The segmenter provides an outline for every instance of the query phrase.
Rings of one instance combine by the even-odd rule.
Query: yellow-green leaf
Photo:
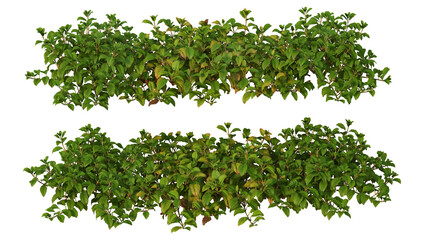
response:
[[[159,78],[157,82],[157,88],[158,90],[164,87],[165,86],[166,86],[168,79],[164,78]]]
[[[191,193],[195,196],[198,196],[200,192],[200,185],[196,183],[194,184],[190,184],[190,189]]]

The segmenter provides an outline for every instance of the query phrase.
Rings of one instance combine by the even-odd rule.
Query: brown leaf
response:
[[[153,105],[158,103],[160,101],[158,99],[154,99],[150,101],[148,105],[149,106]]]
[[[203,217],[202,221],[202,225],[205,225],[207,222],[211,221],[211,217],[206,216],[204,217]]]
[[[198,23],[201,25],[205,25],[203,26],[208,25],[208,19],[204,20],[203,20]]]
[[[183,198],[183,199],[180,200],[180,205],[185,209],[189,208],[187,206],[187,200]]]

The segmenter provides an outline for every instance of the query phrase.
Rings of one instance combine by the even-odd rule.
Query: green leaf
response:
[[[189,80],[185,80],[187,81],[184,81],[183,86],[183,93],[186,94],[191,90],[191,82]]]
[[[182,228],[181,226],[176,226],[171,229],[171,233],[176,232]]]
[[[62,149],[62,147],[58,146],[56,146],[52,151],[53,153]]]
[[[247,217],[241,217],[238,221],[238,226],[239,226],[245,223],[248,219]]]
[[[282,210],[287,217],[291,216],[290,215],[290,209],[286,207],[282,207]]]
[[[197,152],[193,152],[192,154],[192,158],[193,160],[197,160],[198,158],[198,153]]]
[[[314,176],[313,174],[309,174],[305,177],[305,181],[306,185],[310,185],[309,184],[312,180]]]
[[[153,25],[153,24],[150,20],[146,19],[145,19],[141,22],[144,23],[148,24]]]
[[[144,218],[147,219],[148,219],[149,215],[149,212],[148,211],[144,211],[143,214]]]
[[[67,209],[63,209],[62,211],[64,215],[66,215],[69,219],[71,216],[71,211]]]
[[[89,197],[86,191],[82,191],[80,194],[80,198],[82,203],[85,205],[89,204],[88,203],[88,199]]]
[[[298,193],[294,193],[292,196],[293,201],[295,205],[299,205],[302,199],[300,195]]]
[[[64,74],[67,68],[67,66],[69,63],[69,61],[63,61],[59,66],[59,68],[57,70],[57,74],[60,79],[62,79],[64,76]]]
[[[179,69],[180,61],[177,60],[173,62],[172,65],[172,69],[176,71]]]
[[[65,216],[61,214],[59,214],[58,216],[57,214],[57,219],[61,222],[63,223],[65,218]]]
[[[252,217],[263,216],[264,214],[259,210],[254,210],[252,216]]]
[[[330,220],[332,217],[333,215],[334,217],[335,211],[329,211],[327,214],[327,218]]]
[[[207,206],[210,202],[212,197],[212,194],[208,192],[207,192],[203,195],[202,199],[203,205]]]
[[[250,98],[252,94],[251,92],[248,92],[244,93],[244,94],[242,98],[243,103],[246,103]]]
[[[268,58],[264,60],[262,64],[262,69],[264,70],[269,66],[271,62],[270,58]]]
[[[216,92],[219,92],[220,88],[220,85],[218,81],[211,81],[210,86],[211,84],[211,89]]]
[[[323,216],[326,216],[328,212],[329,208],[329,205],[325,203],[323,203],[321,209]]]
[[[99,95],[103,89],[104,85],[105,84],[99,83],[101,84],[98,84],[95,90],[96,94]]]
[[[75,184],[75,188],[78,193],[82,191],[82,185],[80,183],[76,183],[78,184]]]
[[[224,132],[227,132],[226,128],[222,125],[218,125],[217,128]]]
[[[162,177],[160,180],[160,186],[163,187],[167,186],[169,182],[169,179],[166,177]]]
[[[123,66],[119,64],[118,63],[117,68],[118,72],[122,74],[125,74],[125,71]]]
[[[106,59],[107,61],[107,63],[109,67],[114,66],[114,64],[115,60],[113,56],[111,56]]]
[[[239,90],[243,90],[248,84],[249,83],[247,79],[246,78],[242,78],[244,79],[241,79],[237,85],[237,86]]]
[[[219,171],[215,170],[213,170],[212,173],[212,178],[216,180],[218,179],[220,175]]]
[[[232,211],[236,209],[242,207],[239,205],[239,201],[237,197],[232,198],[229,202],[229,207],[231,210]]]
[[[290,93],[288,90],[287,92],[281,93],[283,99],[285,100],[289,94]]]
[[[45,196],[47,191],[47,187],[44,185],[43,184],[40,188],[40,191],[43,197]]]
[[[70,198],[67,202],[67,205],[68,209],[73,209],[75,205],[75,202],[71,199]]]
[[[234,216],[236,216],[238,214],[247,212],[242,208],[238,208],[234,210]]]
[[[246,173],[247,169],[247,165],[245,164],[241,164],[238,169],[239,171],[240,176],[242,176]]]
[[[158,90],[164,87],[165,86],[166,86],[168,79],[164,78],[159,78],[157,82],[157,88]]]
[[[327,183],[325,179],[322,179],[322,181],[320,181],[319,186],[320,191],[323,192],[324,192],[327,187]]]
[[[334,178],[330,183],[331,189],[334,190],[335,190],[337,185],[341,182],[341,178],[339,176],[338,178]]]
[[[220,79],[224,82],[226,79],[228,72],[225,68],[221,68],[223,69],[219,69],[219,79]]]
[[[67,105],[73,112],[74,110],[74,104],[71,104],[71,103]]]
[[[179,195],[177,191],[176,190],[172,190],[167,194],[174,199],[179,199]]]
[[[367,195],[363,193],[359,193],[357,196],[357,200],[359,203],[364,205],[370,197]]]
[[[263,28],[263,32],[266,32],[271,26],[271,24],[265,24]]]
[[[361,92],[356,92],[354,95],[354,99],[357,100],[360,96]]]
[[[107,86],[107,91],[109,96],[113,96],[115,92],[115,85],[111,83]]]
[[[344,130],[346,130],[345,126],[343,125],[345,124],[339,123],[338,122],[337,126]]]
[[[41,82],[41,78],[38,78],[34,79],[34,85],[36,86]]]
[[[205,79],[206,80],[208,76],[208,71],[203,71],[203,69],[200,73],[199,77],[199,81],[200,83],[204,83]]]
[[[350,200],[353,196],[355,193],[353,190],[348,190],[347,194],[347,198]]]
[[[168,209],[169,209],[171,205],[171,201],[167,199],[164,199],[161,203],[161,209],[162,213],[166,213]]]
[[[221,47],[222,45],[218,43],[214,43],[216,44],[213,44],[211,49],[211,53],[213,53]]]
[[[78,85],[82,84],[82,75],[81,71],[78,71],[74,73],[74,78],[75,80]]]
[[[188,47],[186,50],[186,54],[189,59],[193,59],[192,58],[194,55],[194,48],[192,47]]]
[[[87,194],[90,195],[92,194],[95,189],[96,185],[95,187],[95,184],[91,183],[90,182],[87,188]]]
[[[86,98],[90,97],[91,93],[91,90],[92,89],[88,88],[84,90],[83,93],[84,97]]]
[[[128,69],[132,64],[134,60],[133,56],[129,55],[126,59],[126,60],[125,64]]]
[[[335,52],[335,55],[337,55],[343,52],[346,48],[344,45],[342,45],[338,47]]]
[[[295,92],[291,92],[292,97],[293,95],[294,100],[297,100],[298,98],[298,94]]]
[[[197,105],[199,108],[202,104],[203,106],[203,102],[204,103],[206,99],[204,98],[199,98],[201,99],[197,99]]]
[[[31,186],[34,186],[36,184],[37,180],[38,179],[34,178],[30,181]]]
[[[328,95],[329,96],[330,95],[332,91],[329,86],[327,86],[323,88],[322,91],[322,96],[324,96]]]
[[[145,65],[145,63],[143,60],[140,64],[135,66],[135,69],[136,71],[139,75],[143,73]]]
[[[346,195],[348,191],[348,187],[346,186],[341,186],[339,189],[339,193],[341,197],[345,196]]]
[[[384,79],[384,75],[385,77],[386,75],[390,70],[390,68],[386,67],[382,70],[382,75]]]
[[[114,223],[113,219],[111,215],[107,214],[104,219],[105,223],[107,224],[109,229],[111,229],[114,224]]]

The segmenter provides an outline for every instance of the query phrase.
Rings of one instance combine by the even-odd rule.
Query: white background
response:
[[[85,1],[3,1],[0,5],[0,46],[1,50],[0,107],[0,122],[1,198],[0,239],[86,239],[94,237],[100,239],[148,239],[209,239],[232,237],[239,239],[273,238],[286,239],[373,239],[395,239],[399,238],[420,239],[419,226],[420,206],[420,118],[420,35],[419,10],[416,6],[416,1],[254,1]],[[352,218],[334,216],[330,221],[311,207],[287,218],[279,209],[263,207],[266,219],[253,229],[246,224],[237,228],[238,216],[234,217],[231,213],[191,231],[180,231],[171,235],[170,228],[157,212],[152,212],[148,221],[139,216],[133,226],[123,225],[110,231],[102,220],[96,219],[91,210],[80,213],[78,218],[66,219],[64,223],[41,218],[41,214],[51,205],[51,189],[43,199],[39,191],[39,184],[32,188],[28,181],[32,178],[23,171],[24,167],[40,165],[39,159],[49,156],[58,161],[58,153],[50,154],[55,142],[54,134],[61,130],[66,130],[69,140],[80,135],[79,128],[89,123],[106,131],[113,141],[127,144],[130,138],[138,136],[138,130],[145,129],[155,134],[179,130],[185,133],[193,130],[196,135],[209,132],[216,137],[222,136],[215,126],[229,121],[236,127],[252,128],[252,133],[257,134],[259,128],[269,129],[275,136],[281,129],[295,126],[306,116],[313,118],[311,122],[334,127],[336,123],[350,119],[354,121],[353,128],[365,134],[371,148],[367,153],[373,156],[377,150],[385,151],[396,164],[395,171],[399,173],[402,183],[392,185],[390,194],[393,201],[381,204],[376,208],[369,203],[362,205],[357,204],[355,198],[350,202]],[[291,22],[295,23],[301,15],[298,11],[303,6],[313,7],[313,14],[323,11],[331,11],[338,15],[347,12],[356,13],[355,21],[363,20],[369,24],[366,30],[371,38],[362,42],[363,47],[370,49],[377,55],[377,68],[389,67],[393,82],[389,85],[379,82],[375,97],[365,94],[349,105],[336,102],[325,102],[319,90],[311,91],[305,101],[301,95],[298,102],[289,97],[286,101],[276,94],[271,100],[263,97],[252,99],[246,105],[241,102],[242,93],[225,95],[212,107],[205,104],[198,109],[196,102],[186,99],[178,99],[175,107],[159,104],[149,107],[114,99],[110,101],[109,110],[97,107],[87,112],[78,108],[73,112],[64,106],[52,104],[54,94],[57,90],[41,84],[36,88],[31,81],[25,79],[25,72],[44,68],[43,50],[34,44],[40,37],[36,31],[37,26],[56,31],[61,26],[68,24],[77,25],[76,19],[86,10],[93,10],[93,16],[100,21],[106,21],[105,14],[116,13],[119,19],[127,21],[136,33],[150,31],[150,26],[140,22],[151,15],[157,14],[162,18],[184,17],[196,26],[200,20],[241,19],[239,11],[245,8],[250,10],[258,25],[269,23],[275,26]]]

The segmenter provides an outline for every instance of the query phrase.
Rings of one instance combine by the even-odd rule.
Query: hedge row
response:
[[[315,87],[322,88],[322,94],[326,99],[350,103],[353,98],[357,100],[361,93],[369,92],[373,96],[379,80],[390,84],[389,68],[378,69],[374,67],[376,55],[370,50],[366,50],[357,42],[369,36],[364,30],[368,24],[364,22],[350,22],[356,14],[348,13],[336,17],[330,12],[323,12],[313,16],[309,12],[312,8],[304,8],[299,11],[304,15],[294,24],[280,25],[269,35],[270,23],[258,27],[249,15],[251,11],[245,9],[239,12],[244,20],[238,23],[234,18],[209,23],[207,19],[199,22],[199,26],[193,27],[185,18],[176,18],[176,23],[168,19],[158,19],[156,15],[142,21],[152,26],[151,34],[142,32],[137,34],[131,32],[132,28],[112,14],[107,15],[108,21],[100,23],[90,16],[93,11],[85,11],[84,16],[78,18],[79,23],[75,29],[69,24],[47,33],[44,28],[37,28],[42,37],[36,44],[41,44],[45,52],[44,57],[48,69],[29,72],[25,75],[37,85],[41,82],[59,88],[54,97],[54,104],[64,104],[73,110],[76,105],[88,110],[97,105],[107,108],[109,98],[116,96],[129,102],[136,101],[143,105],[148,101],[149,105],[161,102],[175,105],[175,100],[178,96],[193,98],[199,106],[206,102],[212,105],[224,93],[243,91],[243,102],[262,95],[270,98],[278,91],[285,100],[290,93],[295,100],[300,92],[305,98]],[[306,78],[312,74],[316,75],[317,81],[312,81]]]
[[[227,135],[218,139],[205,133],[199,138],[195,138],[193,133],[164,133],[154,136],[144,130],[140,131],[140,137],[131,140],[127,146],[114,142],[97,128],[88,125],[80,129],[84,133],[73,140],[67,140],[64,132],[56,133],[57,145],[52,152],[59,152],[61,158],[58,162],[45,158],[40,166],[24,169],[32,175],[31,185],[41,183],[41,194],[46,196],[47,189],[51,189],[53,205],[46,210],[44,217],[64,221],[65,217],[78,217],[78,211],[87,210],[90,204],[97,218],[103,219],[109,227],[116,227],[123,223],[131,224],[141,212],[146,219],[152,210],[157,210],[166,218],[168,224],[178,224],[171,230],[197,228],[197,218],[201,216],[202,224],[229,212],[243,215],[238,221],[238,226],[246,222],[255,227],[260,219],[265,219],[259,205],[267,199],[271,207],[279,207],[288,217],[291,209],[297,213],[311,205],[329,219],[336,214],[340,217],[344,214],[350,217],[348,202],[355,195],[358,202],[363,204],[369,201],[376,206],[381,202],[389,201],[389,185],[400,180],[392,169],[394,165],[384,152],[379,151],[376,156],[369,156],[364,153],[369,147],[364,139],[364,135],[349,128],[352,122],[347,119],[346,124],[339,123],[334,130],[326,126],[312,124],[309,118],[305,118],[299,126],[282,130],[278,137],[274,137],[266,130],[260,129],[260,135],[252,136],[249,129],[232,129],[230,122],[217,127]],[[242,137],[241,141],[234,140]]]

